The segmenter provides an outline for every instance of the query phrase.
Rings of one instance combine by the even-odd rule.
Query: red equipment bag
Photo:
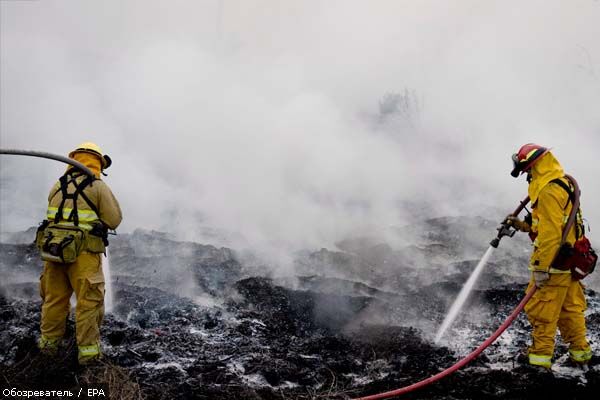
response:
[[[585,235],[585,231],[583,227],[576,227],[576,241],[572,246],[566,242],[567,235],[573,224],[578,224],[576,216],[579,210],[580,202],[580,190],[577,181],[569,175],[564,175],[572,184],[575,190],[571,191],[562,181],[558,180],[551,181],[558,184],[566,190],[573,202],[573,206],[566,225],[564,229],[560,248],[552,264],[552,267],[563,270],[571,270],[572,280],[581,280],[594,271],[597,262],[598,256]]]
[[[581,280],[594,271],[598,257],[595,251],[592,247],[587,237],[583,236],[572,245],[566,243],[562,245],[558,254],[553,263],[553,268],[566,271],[570,269],[573,280]]]
[[[574,243],[571,256],[568,260],[571,270],[573,280],[581,280],[594,271],[598,257],[595,251],[592,247],[588,239],[585,236]]]

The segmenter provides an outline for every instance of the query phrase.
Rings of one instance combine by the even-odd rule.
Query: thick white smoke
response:
[[[84,139],[98,142],[116,161],[106,179],[121,201],[125,215],[122,231],[143,227],[170,231],[189,239],[222,238],[252,246],[286,250],[299,247],[328,245],[343,236],[366,233],[405,223],[416,206],[440,215],[511,210],[526,193],[526,182],[511,179],[509,155],[525,142],[533,141],[553,147],[567,170],[580,179],[586,215],[592,224],[600,226],[600,213],[592,207],[600,193],[595,184],[600,112],[600,4],[596,1],[481,2],[467,0],[454,5],[431,1],[378,2],[172,1],[107,1],[1,2],[1,146],[42,150],[65,154]],[[1,230],[23,230],[42,219],[47,190],[64,166],[1,156]],[[385,105],[384,95],[392,93],[400,102]]]

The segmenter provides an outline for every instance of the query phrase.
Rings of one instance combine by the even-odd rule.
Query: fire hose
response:
[[[373,395],[358,398],[354,400],[375,400],[384,399],[405,394],[429,385],[455,372],[476,358],[500,336],[513,322],[534,294],[537,288],[534,285],[498,329],[478,347],[468,355],[453,365],[435,375],[408,386],[394,390]],[[69,164],[90,176],[95,176],[92,172],[82,164],[72,159],[62,156],[44,152],[8,149],[0,149],[0,154],[19,155],[30,156],[51,159]],[[517,231],[504,222],[498,229],[498,236],[491,241],[490,245],[497,248],[502,237],[507,236],[512,237]],[[514,211],[512,215],[517,216],[527,204],[529,201],[529,196],[520,203],[518,208]],[[571,217],[563,235],[563,241],[573,221]],[[578,189],[577,192],[577,206],[578,204]]]
[[[83,164],[73,159],[66,157],[49,153],[42,152],[36,151],[23,150],[9,149],[0,149],[0,154],[17,155],[30,156],[43,158],[50,159],[66,163],[80,170],[89,176],[94,177],[93,172]]]
[[[473,360],[499,337],[513,322],[529,300],[534,294],[537,288],[533,286],[501,326],[486,340],[475,350],[465,357],[450,367],[439,373],[423,380],[408,386],[398,389],[378,394],[358,398],[354,400],[373,400],[384,399],[405,394],[429,385],[455,372]]]
[[[458,362],[446,369],[430,377],[405,387],[390,391],[368,396],[357,398],[352,400],[375,400],[384,399],[409,393],[429,385],[455,372],[473,360],[496,340],[513,322],[534,294],[537,288],[533,286],[502,324],[494,333],[472,352]],[[499,234],[489,243],[492,247],[497,248],[502,237],[506,236],[513,237],[517,230],[505,221],[497,229]],[[519,205],[512,215],[517,216],[525,207],[529,201],[529,197],[526,197]]]
[[[465,357],[453,365],[437,374],[408,386],[394,390],[386,392],[355,399],[353,400],[375,400],[384,399],[405,394],[429,385],[455,372],[473,360],[488,347],[509,327],[531,298],[535,293],[537,288],[534,284],[521,301],[497,330],[476,349]],[[576,180],[569,175],[564,175],[572,184],[574,188],[574,196],[572,209],[567,222],[563,230],[560,246],[566,241],[567,236],[575,221],[576,215],[580,205],[580,191]],[[513,237],[517,230],[505,220],[497,229],[499,234],[489,243],[492,247],[497,248],[502,237],[506,236]],[[511,215],[516,217],[526,206],[529,202],[529,197],[526,197]]]

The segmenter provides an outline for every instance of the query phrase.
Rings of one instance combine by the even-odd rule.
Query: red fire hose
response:
[[[352,400],[373,400],[384,399],[405,394],[426,386],[439,380],[455,372],[473,360],[499,337],[511,324],[534,294],[537,288],[533,286],[513,311],[496,331],[475,350],[452,366],[439,373],[428,378],[408,386],[394,390],[382,393],[359,398]],[[559,248],[565,242],[568,234],[573,226],[579,206],[580,191],[577,183],[575,179],[569,175],[564,175],[572,184],[574,188],[574,193],[575,197],[572,209],[566,225],[563,229],[563,234]],[[515,231],[510,229],[504,222],[498,229],[498,236],[489,244],[494,247],[497,247],[501,238],[505,236],[513,237]],[[526,197],[512,215],[517,216],[525,207],[529,201],[529,197]]]
[[[382,393],[358,398],[352,400],[373,400],[384,399],[405,394],[426,386],[435,382],[453,373],[473,360],[499,337],[513,322],[536,291],[536,286],[533,286],[513,311],[498,329],[474,351],[450,367],[443,371],[426,379],[405,387]]]

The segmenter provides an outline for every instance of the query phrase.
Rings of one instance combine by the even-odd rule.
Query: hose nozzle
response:
[[[497,229],[498,233],[497,237],[493,239],[490,243],[491,247],[497,248],[500,242],[500,241],[504,236],[513,237],[517,231],[516,229],[505,220],[500,225]]]

